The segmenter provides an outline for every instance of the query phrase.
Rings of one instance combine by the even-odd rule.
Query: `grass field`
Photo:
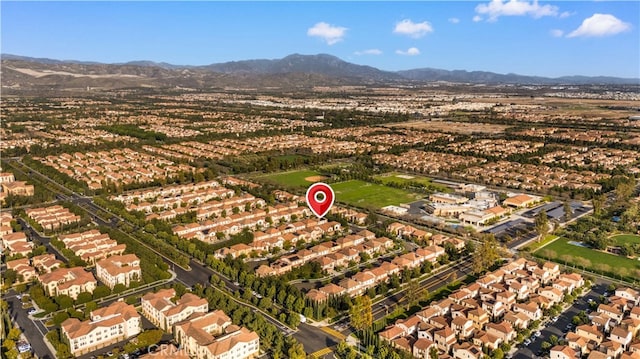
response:
[[[545,239],[539,242],[534,241],[534,242],[530,244],[525,248],[529,251],[533,252],[537,251],[537,250],[558,238],[558,236],[557,236],[549,234],[545,236]]]
[[[624,257],[598,251],[568,243],[568,239],[564,238],[558,238],[558,239],[542,248],[534,253],[537,256],[554,260],[560,263],[565,263],[565,259],[572,263],[598,273],[604,272],[611,276],[616,277],[622,276],[632,278],[636,275],[636,271],[640,269],[640,261],[635,260]]]
[[[415,175],[410,175],[398,172],[392,172],[381,175],[375,176],[374,178],[381,181],[384,184],[394,183],[399,184],[403,184],[411,182],[420,184],[437,191],[448,192],[452,191],[448,187],[435,183],[433,183],[431,179],[427,177]]]
[[[256,178],[270,182],[290,187],[306,187],[313,183],[312,181],[309,181],[305,178],[316,176],[320,176],[320,173],[312,170],[299,170],[295,171],[292,171],[275,173],[257,176]]]
[[[351,180],[349,181],[335,183],[331,185],[335,193],[337,202],[344,202],[356,206],[370,208],[379,208],[390,205],[398,205],[402,203],[410,203],[422,197],[408,191],[370,183],[358,180]]]
[[[616,235],[611,237],[612,239],[616,244],[617,245],[621,245],[626,243],[631,244],[640,244],[640,236],[631,234],[624,234],[620,235]]]

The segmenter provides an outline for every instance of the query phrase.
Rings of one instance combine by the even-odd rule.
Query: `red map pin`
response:
[[[311,185],[308,189],[306,193],[306,200],[309,207],[314,214],[319,218],[321,218],[327,214],[332,206],[334,202],[335,196],[333,191],[331,187],[323,182],[318,182]]]

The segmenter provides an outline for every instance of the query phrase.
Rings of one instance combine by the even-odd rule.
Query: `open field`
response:
[[[356,206],[375,209],[390,205],[398,205],[402,203],[409,203],[421,198],[421,196],[405,190],[393,188],[382,185],[374,184],[358,180],[351,180],[349,181],[335,183],[331,185],[335,193],[337,202],[344,202]]]
[[[255,178],[269,182],[279,184],[290,187],[308,187],[311,183],[320,181],[326,179],[319,172],[311,170],[298,170],[296,171],[291,171],[260,175]]]
[[[528,245],[527,244],[526,250],[533,252],[534,252],[558,238],[558,236],[549,234],[545,236],[545,237],[542,241],[538,242],[534,241],[534,242]]]
[[[620,256],[615,255],[568,243],[568,239],[564,238],[559,238],[536,252],[533,255],[544,258],[553,260],[559,263],[563,263],[568,262],[569,265],[575,265],[580,268],[584,267],[588,270],[598,273],[607,273],[608,276],[618,277],[622,276],[631,278],[636,276],[636,271],[640,269],[640,261],[635,260]]]
[[[640,244],[640,236],[631,234],[623,234],[621,235],[616,235],[611,237],[614,242],[616,245],[629,244],[635,245],[636,244]]]
[[[462,122],[441,121],[432,120],[434,121],[414,121],[388,125],[390,127],[410,128],[434,131],[440,131],[450,133],[459,133],[463,134],[482,133],[495,134],[504,132],[508,126],[493,124]]]
[[[384,184],[396,183],[397,184],[403,184],[412,182],[421,184],[425,187],[430,188],[434,190],[445,192],[449,192],[451,190],[447,187],[436,183],[433,183],[431,179],[427,177],[416,175],[411,174],[411,175],[398,172],[392,172],[381,175],[378,175],[373,178],[379,180]]]

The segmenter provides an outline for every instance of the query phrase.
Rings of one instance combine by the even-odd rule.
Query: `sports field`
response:
[[[640,269],[640,261],[635,260],[624,257],[595,250],[585,247],[569,243],[568,239],[564,238],[559,238],[535,252],[534,255],[553,260],[560,263],[568,262],[569,265],[573,264],[595,272],[605,272],[611,276],[618,277],[622,276],[627,277],[632,277],[636,276],[636,271]]]
[[[431,179],[427,177],[415,175],[411,174],[411,175],[398,172],[393,172],[375,176],[374,178],[381,181],[384,184],[388,184],[392,183],[399,184],[413,183],[417,183],[427,188],[432,189],[436,191],[449,192],[450,190],[449,188],[441,184],[433,183]]]
[[[616,245],[629,244],[635,245],[636,244],[640,244],[640,236],[631,234],[624,234],[620,235],[616,235],[611,237],[611,238],[614,242]]]
[[[327,179],[317,171],[309,170],[298,170],[296,171],[292,171],[275,173],[257,176],[256,178],[259,179],[289,187],[307,187],[312,183],[321,181]]]
[[[331,184],[336,196],[336,202],[344,202],[355,206],[376,209],[390,205],[398,205],[402,203],[409,203],[421,198],[420,195],[404,190],[389,187],[358,180],[347,181]]]

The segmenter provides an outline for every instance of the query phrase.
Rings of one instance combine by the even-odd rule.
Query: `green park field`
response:
[[[336,196],[336,202],[344,202],[355,206],[375,209],[391,205],[398,205],[402,203],[409,203],[421,198],[421,196],[408,191],[389,187],[358,180],[347,181],[331,184]]]
[[[294,171],[282,172],[256,176],[255,178],[257,179],[289,187],[307,187],[312,183],[320,181],[324,179],[319,172],[311,170],[298,170]]]
[[[620,235],[616,235],[611,237],[611,238],[614,242],[616,245],[629,244],[635,245],[636,244],[640,244],[640,236],[631,234],[622,234]]]
[[[542,258],[554,260],[559,263],[571,265],[586,269],[598,273],[605,273],[610,276],[620,278],[618,277],[636,278],[636,271],[640,269],[640,261],[631,259],[624,257],[599,251],[569,243],[569,240],[561,237],[536,251],[534,255]]]
[[[391,184],[402,185],[412,183],[416,183],[436,191],[447,192],[452,191],[447,187],[441,184],[433,183],[431,179],[427,177],[415,175],[411,174],[411,175],[398,172],[391,172],[384,174],[375,176],[374,178],[380,181],[384,184]]]

